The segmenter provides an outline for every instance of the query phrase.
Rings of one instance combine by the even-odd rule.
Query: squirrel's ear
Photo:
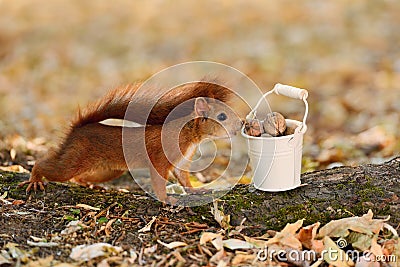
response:
[[[202,97],[199,97],[195,99],[195,103],[194,107],[196,115],[204,118],[208,118],[209,113],[210,109],[210,108],[206,100]]]

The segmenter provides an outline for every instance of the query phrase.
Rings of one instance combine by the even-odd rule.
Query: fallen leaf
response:
[[[285,234],[290,234],[295,235],[298,230],[302,227],[303,223],[304,220],[302,219],[303,220],[298,220],[298,221],[292,224],[288,223],[285,227],[280,233]]]
[[[22,261],[23,262],[27,262],[28,259],[30,255],[29,253],[25,251],[18,248],[19,245],[15,243],[9,242],[11,243],[7,243],[3,248],[7,249],[9,251],[4,255],[7,255],[6,259],[18,259]],[[0,252],[2,252],[6,250],[1,250]]]
[[[248,255],[246,254],[238,254],[232,259],[231,264],[234,266],[245,263],[251,263],[255,260],[256,256],[255,254]]]
[[[107,258],[105,259],[104,259],[100,262],[98,263],[97,267],[110,267],[109,263],[108,262],[108,258]]]
[[[216,264],[217,266],[221,266],[219,265],[222,260],[222,263],[223,264],[226,262],[224,261],[223,260],[225,258],[226,254],[224,250],[222,249],[220,250],[210,258],[210,262]]]
[[[398,238],[399,236],[396,229],[395,229],[390,225],[386,223],[384,223],[383,226],[385,228],[391,232],[393,234],[394,238]]]
[[[80,245],[73,248],[70,254],[70,258],[77,261],[87,261],[91,259],[112,254],[115,253],[119,253],[123,251],[123,249],[122,248],[117,246],[113,246],[107,243],[94,243],[96,244],[86,245]]]
[[[202,186],[204,183],[208,183],[209,181],[209,180],[205,178],[203,174],[199,172],[197,172],[193,175],[196,175],[193,177],[189,177],[191,178],[190,180],[192,184],[192,182],[196,182],[196,180],[193,178],[197,178],[197,183],[198,181]]]
[[[14,200],[12,203],[12,205],[14,205],[18,206],[26,203],[25,202],[24,200]]]
[[[138,230],[139,233],[147,232],[151,230],[151,227],[154,222],[155,222],[156,218],[156,216],[153,216],[151,221],[146,224],[146,226]]]
[[[217,200],[214,200],[213,203],[213,208],[211,208],[211,212],[214,216],[214,218],[224,230],[230,228],[230,215],[225,215],[222,211],[218,209],[218,204]]]
[[[112,220],[108,221],[104,229],[104,231],[107,237],[109,237],[111,235],[112,225],[117,219],[110,219]]]
[[[216,238],[220,236],[222,237],[221,234],[214,233],[210,232],[203,232],[200,238],[200,245],[204,245],[206,243],[211,241]]]
[[[317,267],[323,263],[323,260],[319,260],[317,261],[310,266],[311,267]]]
[[[124,188],[121,188],[117,190],[120,192],[127,193],[131,192],[129,190]]]
[[[8,205],[12,205],[13,204],[9,201],[5,199],[7,197],[8,193],[8,191],[5,191],[1,197],[0,195],[0,201]]]
[[[24,265],[28,267],[33,267],[50,266],[54,266],[54,262],[53,264],[54,259],[53,256],[49,256],[45,258],[39,258],[38,260],[34,261],[29,261],[27,265]]]
[[[356,262],[355,267],[380,267],[380,266],[379,262],[374,261],[371,257],[368,257],[364,255],[360,257],[359,257]]]
[[[154,246],[144,248],[143,252],[145,253],[143,254],[149,255],[153,254],[157,249],[158,245],[157,247],[157,244],[153,245]]]
[[[8,260],[4,257],[1,255],[0,256],[0,266],[7,265],[5,264],[9,265],[7,264],[11,265],[12,262]]]
[[[269,239],[266,243],[266,245],[277,244],[282,247],[285,248],[287,247],[299,250],[301,250],[302,246],[301,242],[297,239],[295,235],[296,233],[301,227],[303,223],[303,220],[299,220],[295,223],[291,224],[287,224],[284,229],[280,232],[276,233],[276,234],[273,238]]]
[[[40,247],[47,247],[45,248],[55,247],[59,246],[59,244],[55,242],[34,242],[27,240],[27,244],[31,246]]]
[[[205,223],[201,224],[197,222],[193,221],[195,222],[191,222],[185,223],[185,226],[195,228],[202,229],[206,229],[210,227],[206,224]]]
[[[101,217],[97,219],[97,223],[101,224],[106,223],[109,221],[107,217]]]
[[[312,249],[313,245],[313,241],[315,241],[315,238],[317,233],[318,227],[319,229],[320,224],[318,221],[317,223],[301,228],[299,232],[296,236],[299,241],[301,242],[304,247],[308,249]]]
[[[321,253],[323,251],[324,247],[323,241],[321,240],[312,240],[312,246],[311,250],[316,251],[314,252]]]
[[[211,242],[216,249],[218,250],[222,250],[223,248],[223,243],[222,236],[218,236],[220,237],[217,237],[211,241]]]
[[[369,129],[357,135],[354,139],[356,146],[368,152],[376,150],[380,150],[384,148],[390,147],[394,147],[396,143],[396,138],[381,126],[376,126]]]
[[[340,249],[334,241],[327,236],[325,236],[323,240],[323,242],[325,246],[325,251],[328,252],[322,255],[324,260],[328,263],[334,266],[339,267],[347,267],[354,266],[354,262],[352,260],[344,251]]]
[[[392,240],[386,240],[383,244],[382,246],[383,250],[385,256],[390,255],[394,252],[397,242],[396,240],[390,239]]]
[[[169,194],[176,194],[185,195],[187,194],[183,186],[182,186],[178,184],[171,184],[166,187],[166,192]]]
[[[33,236],[30,236],[31,239],[36,242],[45,242],[48,241],[44,238],[41,238]]]
[[[322,237],[328,236],[333,237],[345,237],[350,234],[350,230],[355,232],[362,233],[367,235],[371,235],[378,234],[383,227],[383,225],[386,220],[380,219],[372,219],[373,215],[372,211],[370,209],[367,214],[366,214],[361,217],[354,217],[344,218],[339,220],[335,220],[328,223],[319,230],[319,236]]]
[[[370,245],[370,251],[376,256],[380,256],[384,255],[382,248],[377,242],[377,238],[375,237],[373,238],[372,239]]]
[[[266,247],[267,243],[267,241],[263,240],[262,240],[255,238],[244,236],[245,241],[253,245],[254,247],[263,249],[264,248]]]
[[[373,236],[356,232],[351,232],[346,239],[352,246],[352,247],[361,251],[364,251],[370,248],[372,244]],[[336,241],[337,243],[339,242],[337,241]]]
[[[239,179],[238,184],[250,184],[252,180],[252,178],[244,175]]]
[[[178,247],[187,246],[187,243],[178,241],[176,241],[169,243],[165,243],[159,240],[157,240],[158,243],[170,249],[173,249]]]
[[[223,246],[232,250],[241,249],[249,249],[254,248],[254,245],[248,242],[238,239],[230,239],[226,240],[223,240]]]
[[[179,262],[184,263],[186,263],[186,261],[179,252],[180,251],[175,250],[177,251],[172,252],[172,253],[176,258]]]
[[[138,255],[136,251],[132,249],[129,251],[129,255],[130,259],[129,257],[130,264],[133,264],[136,260],[138,257]]]
[[[28,173],[30,172],[23,167],[19,165],[10,165],[12,166],[8,166],[6,167],[0,166],[0,170],[4,171],[13,172],[24,173]]]
[[[111,263],[112,266],[121,266],[121,265],[123,261],[123,257],[117,256],[113,256],[115,257],[109,257],[105,259],[104,259],[96,266],[99,267],[109,267]]]
[[[10,151],[10,156],[12,161],[14,161],[16,157],[17,152],[16,151],[13,147]]]
[[[76,221],[71,221],[67,224],[66,228],[62,230],[60,234],[63,235],[69,235],[83,228],[87,228],[88,227],[79,220],[74,220]]]

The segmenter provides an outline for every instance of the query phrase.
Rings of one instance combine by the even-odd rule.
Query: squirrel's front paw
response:
[[[28,184],[28,187],[26,189],[26,193],[29,193],[33,187],[34,192],[36,192],[39,186],[39,188],[42,192],[43,191],[45,190],[45,186],[46,184],[42,181],[33,181],[27,180],[29,181],[25,181],[18,184],[18,187],[22,187],[27,184]]]

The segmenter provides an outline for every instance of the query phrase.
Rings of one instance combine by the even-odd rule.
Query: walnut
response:
[[[260,121],[256,119],[248,120],[245,125],[245,129],[247,134],[253,136],[260,136],[263,134],[267,134],[274,137],[285,135],[286,127],[286,123],[285,119],[283,115],[277,112],[268,113],[265,119]]]

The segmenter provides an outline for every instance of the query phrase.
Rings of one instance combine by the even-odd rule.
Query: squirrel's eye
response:
[[[227,115],[224,113],[220,113],[217,117],[217,118],[219,121],[223,121],[227,119]]]

